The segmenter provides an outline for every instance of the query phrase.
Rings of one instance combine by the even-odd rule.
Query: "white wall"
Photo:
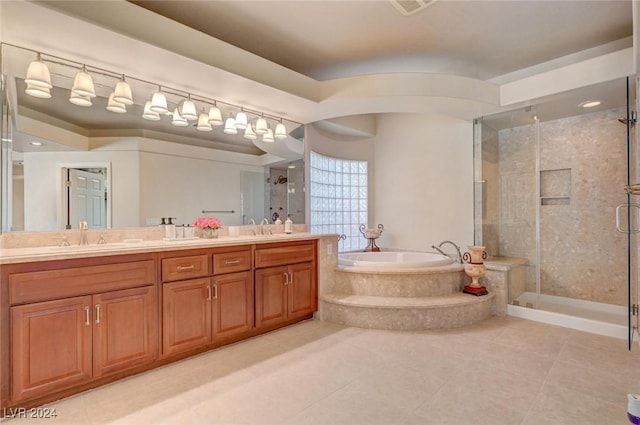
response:
[[[214,216],[220,219],[223,225],[242,225],[241,198],[241,171],[263,172],[263,167],[230,163],[203,158],[175,156],[152,152],[140,152],[140,194],[140,222],[143,226],[151,219],[163,217],[176,217],[175,224],[186,224],[201,216]],[[222,213],[202,214],[202,210],[234,210],[234,214]]]
[[[449,117],[418,114],[386,114],[378,116],[377,135],[375,139],[375,202],[369,206],[373,211],[374,224],[382,223],[386,228],[378,243],[380,247],[416,250],[432,250],[430,246],[448,239],[460,245],[463,251],[473,240],[473,134],[472,123]]]
[[[39,152],[24,153],[24,167],[25,231],[60,229],[57,222],[57,199],[60,192],[58,186],[59,182],[57,164],[64,163],[82,163],[111,162],[112,177],[110,194],[112,198],[112,228],[138,227],[139,205],[138,153],[134,151],[92,151],[90,152]]]

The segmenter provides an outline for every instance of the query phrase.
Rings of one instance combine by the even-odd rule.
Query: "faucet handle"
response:
[[[87,221],[80,221],[79,224],[79,230],[88,230],[88,225]]]
[[[56,239],[61,239],[59,246],[62,247],[70,246],[70,244],[68,240],[66,235],[63,236]]]
[[[107,243],[106,239],[105,239],[103,234],[100,234],[99,239],[97,243],[99,245],[106,245]]]

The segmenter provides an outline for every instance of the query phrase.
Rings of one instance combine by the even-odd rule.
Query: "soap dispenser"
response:
[[[289,215],[288,216],[285,222],[285,233],[290,234],[293,232],[293,223]]]
[[[166,219],[168,220],[168,222],[165,227],[165,238],[171,240],[175,239],[176,237],[176,230],[175,225],[173,222],[174,218],[170,217]]]

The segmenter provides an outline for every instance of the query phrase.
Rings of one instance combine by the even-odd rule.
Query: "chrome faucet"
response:
[[[457,253],[457,258],[454,260],[457,262],[462,263],[462,255],[459,246],[453,242],[448,240],[441,242],[438,246],[432,245],[432,248],[439,252],[441,254],[446,256],[450,256],[444,252],[441,248],[444,244],[450,244],[456,249]]]
[[[264,224],[269,224],[269,222],[267,218],[263,218],[261,222],[260,223],[260,235],[265,235],[264,228]]]
[[[89,245],[87,236],[88,224],[86,221],[80,221],[79,224],[79,230],[80,234],[79,241],[79,245]]]
[[[250,230],[250,234],[253,236],[257,235],[256,234],[256,228],[255,230],[256,225],[255,221],[252,217],[248,222],[247,224],[252,226]]]

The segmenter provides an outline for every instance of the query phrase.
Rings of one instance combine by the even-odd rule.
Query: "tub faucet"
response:
[[[453,242],[448,240],[446,240],[442,242],[437,246],[433,245],[431,247],[443,255],[448,256],[441,248],[444,244],[449,244],[453,246],[456,249],[457,253],[457,258],[454,260],[457,262],[462,263],[462,255],[459,246]]]
[[[88,245],[87,233],[86,233],[88,229],[88,223],[85,221],[80,221],[79,224],[80,237],[79,238],[79,245]]]
[[[260,235],[265,235],[264,228],[264,224],[269,224],[269,222],[267,218],[263,218],[261,222],[260,223]]]

